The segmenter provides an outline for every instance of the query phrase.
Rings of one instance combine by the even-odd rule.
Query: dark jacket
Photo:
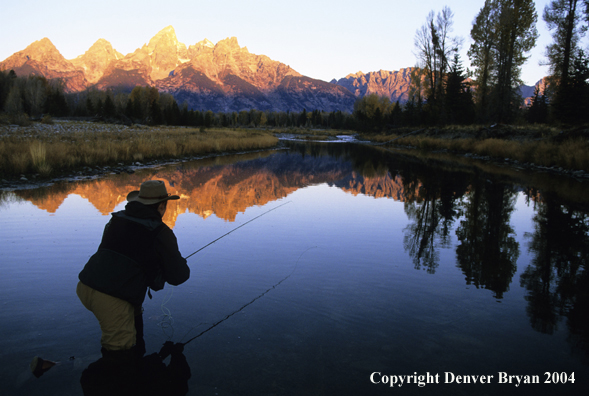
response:
[[[101,292],[130,302],[135,305],[139,305],[144,301],[147,288],[160,291],[166,282],[172,285],[178,285],[186,281],[191,274],[185,259],[180,254],[175,236],[170,228],[162,222],[160,214],[153,208],[137,202],[129,202],[123,211],[113,213],[111,219],[105,228],[99,250],[91,257],[79,275],[80,281],[90,287]]]

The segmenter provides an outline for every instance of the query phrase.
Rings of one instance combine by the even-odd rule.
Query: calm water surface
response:
[[[354,144],[293,144],[289,150],[210,159],[36,189],[2,193],[0,208],[0,319],[1,395],[82,395],[79,379],[84,368],[100,357],[100,331],[94,316],[81,305],[75,293],[78,272],[96,249],[110,213],[124,208],[126,194],[147,179],[165,180],[168,190],[182,199],[169,205],[164,221],[173,228],[185,256],[253,218],[286,203],[227,236],[190,258],[191,278],[179,287],[167,287],[143,303],[147,350],[155,353],[165,341],[184,342],[232,314],[229,318],[184,347],[192,372],[189,395],[404,395],[585,394],[589,388],[589,281],[586,268],[589,248],[588,186],[575,181],[465,164],[451,164],[442,159],[422,159]],[[393,376],[424,375],[439,375],[439,382],[422,386],[412,383],[392,388],[382,382]],[[62,362],[39,379],[32,377],[27,366],[35,355]],[[458,376],[494,375],[489,384],[445,384],[445,372]],[[540,380],[540,384],[499,383],[501,372]],[[556,373],[568,383],[544,384],[547,374]]]

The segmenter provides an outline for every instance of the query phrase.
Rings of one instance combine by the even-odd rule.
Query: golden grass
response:
[[[399,139],[395,143],[402,145],[409,145],[421,149],[430,151],[443,149],[455,152],[468,153],[500,159],[506,158],[526,163],[549,167],[560,167],[573,170],[589,170],[589,142],[585,139],[573,139],[560,143],[549,141],[522,141],[495,139],[478,140],[474,139],[455,139],[451,140],[426,137],[409,137]]]
[[[71,170],[77,168],[110,165],[164,159],[170,159],[217,153],[234,152],[268,148],[276,145],[279,140],[269,132],[254,130],[209,129],[204,131],[192,128],[158,127],[129,128],[121,126],[72,122],[55,125],[46,125],[38,124],[24,128],[0,130],[0,174],[9,177],[30,173],[37,173],[43,176],[48,176],[54,171]]]
[[[33,141],[30,145],[30,151],[33,168],[43,176],[48,176],[51,172],[52,168],[47,162],[46,156],[47,152],[46,146],[43,142],[39,141]]]
[[[559,129],[547,126],[510,127],[509,136],[504,138],[487,138],[480,135],[481,127],[473,126],[451,126],[437,129],[432,128],[428,129],[426,134],[416,133],[410,129],[396,130],[397,134],[391,135],[366,136],[369,140],[381,143],[389,143],[395,145],[410,146],[426,151],[445,150],[458,153],[470,153],[491,158],[516,160],[523,163],[532,163],[536,165],[550,167],[561,167],[566,169],[589,171],[589,140],[581,138],[571,139],[560,142],[550,139],[558,134]]]

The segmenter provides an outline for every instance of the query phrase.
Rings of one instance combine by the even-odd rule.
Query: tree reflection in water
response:
[[[529,249],[535,256],[520,278],[520,283],[527,291],[526,299],[528,303],[527,311],[532,327],[542,333],[553,334],[557,328],[561,317],[566,317],[570,334],[569,339],[576,349],[584,350],[587,358],[589,353],[589,319],[587,315],[589,311],[589,281],[587,271],[587,262],[589,255],[589,213],[558,203],[553,194],[544,194],[538,202],[536,214],[533,219],[535,231],[525,236],[529,239]]]
[[[418,191],[418,198],[405,201],[405,212],[410,220],[414,221],[404,229],[404,248],[412,258],[416,269],[424,268],[429,273],[434,273],[439,264],[438,248],[450,248],[452,226],[459,212],[460,192],[463,186],[442,174],[436,175],[428,180],[424,180]]]
[[[504,293],[509,290],[509,286],[516,271],[519,254],[519,245],[515,238],[514,230],[510,225],[510,218],[515,206],[516,194],[515,187],[486,180],[478,179],[472,184],[463,204],[463,212],[464,216],[456,232],[460,245],[456,248],[457,264],[466,276],[466,283],[494,291],[494,298],[501,299]]]

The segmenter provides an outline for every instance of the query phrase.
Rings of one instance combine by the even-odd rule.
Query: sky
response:
[[[170,25],[174,27],[178,40],[188,46],[207,38],[214,43],[229,37],[236,37],[240,46],[248,49],[250,53],[267,56],[272,59],[286,64],[303,75],[326,81],[343,78],[351,73],[385,70],[392,71],[416,65],[414,40],[416,32],[425,22],[429,11],[437,13],[446,5],[454,12],[454,27],[452,35],[462,37],[464,41],[461,56],[465,67],[469,66],[466,53],[471,43],[470,34],[472,23],[485,0],[420,0],[416,1],[380,0],[304,0],[294,1],[272,0],[179,0],[168,2],[148,0],[138,1],[116,0],[20,0],[5,2],[2,6],[3,21],[0,25],[0,61],[25,48],[30,44],[45,37],[49,38],[66,59],[72,59],[84,53],[100,38],[108,40],[118,52],[127,54],[147,43],[157,32]],[[538,17],[537,29],[540,35],[536,46],[522,70],[522,78],[525,84],[532,85],[548,74],[548,67],[539,65],[544,58],[545,48],[552,40],[541,15],[548,0],[535,0]]]

